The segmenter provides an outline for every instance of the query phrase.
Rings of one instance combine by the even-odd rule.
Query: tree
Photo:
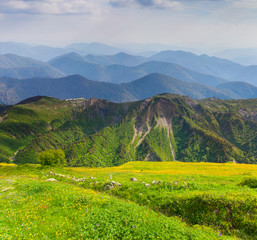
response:
[[[64,165],[66,164],[65,153],[64,154],[63,150],[57,149],[59,150],[49,150],[41,152],[38,156],[38,160],[41,164],[42,165]]]

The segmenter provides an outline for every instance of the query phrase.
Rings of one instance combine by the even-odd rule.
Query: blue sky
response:
[[[212,50],[230,48],[244,48],[257,47],[257,0],[251,0],[132,0],[0,0],[0,41],[13,41],[33,43],[49,44],[55,46],[60,46],[68,44],[72,42],[92,42],[97,41],[111,44],[132,43],[160,43],[183,48],[196,48]]]

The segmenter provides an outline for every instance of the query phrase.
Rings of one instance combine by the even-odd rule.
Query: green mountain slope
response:
[[[257,99],[245,100],[220,100],[216,99],[194,100],[190,98],[177,95],[164,94],[155,96],[142,101],[118,104],[109,102],[105,100],[92,99],[88,100],[80,99],[73,99],[64,101],[45,97],[34,98],[12,107],[1,114],[0,133],[0,157],[2,162],[12,160],[17,163],[36,162],[38,152],[49,149],[64,149],[69,166],[115,166],[130,161],[179,161],[194,162],[198,161],[219,162],[225,162],[229,161],[249,163],[256,163],[257,151],[257,113],[256,109]]]

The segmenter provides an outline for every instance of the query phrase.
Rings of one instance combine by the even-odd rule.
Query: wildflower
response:
[[[95,228],[93,228],[93,233],[95,230]]]
[[[99,226],[99,224],[96,224],[96,226]]]
[[[221,232],[219,231],[217,231],[220,237],[221,236],[222,236]]]
[[[133,226],[134,229],[137,227]]]

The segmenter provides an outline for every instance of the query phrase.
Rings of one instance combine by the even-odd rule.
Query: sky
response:
[[[251,0],[0,0],[0,42],[7,41],[23,42],[37,44],[45,44],[55,46],[63,46],[75,42],[100,42],[115,45],[134,43],[152,44],[157,43],[182,48],[191,49],[214,50],[230,48],[248,48],[257,47],[257,0]]]

